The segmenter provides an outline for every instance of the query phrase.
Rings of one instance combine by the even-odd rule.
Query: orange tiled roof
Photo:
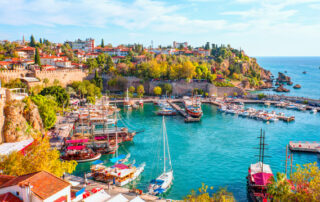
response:
[[[0,195],[0,201],[3,202],[22,202],[22,200],[11,193],[9,192],[5,193]]]
[[[16,177],[15,177],[1,185],[0,188],[12,186],[17,185],[21,186],[25,186],[29,184],[32,185],[31,191],[35,194],[40,198],[44,200],[65,188],[71,185],[67,182],[59,178],[48,172],[44,171],[40,171],[38,172],[32,173]]]
[[[22,48],[17,48],[17,51],[33,51],[36,49],[32,47],[20,47]]]
[[[14,176],[6,175],[0,175],[0,186],[1,186],[5,183],[14,178],[16,178]]]

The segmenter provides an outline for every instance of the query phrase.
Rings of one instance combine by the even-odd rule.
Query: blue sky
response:
[[[219,44],[229,44],[234,47],[244,49],[250,56],[320,56],[320,0],[192,0],[67,0],[0,0],[0,39],[16,40],[21,39],[24,34],[27,38],[33,33],[37,39],[41,37],[57,42],[62,42],[79,38],[94,37],[97,45],[104,38],[105,43],[120,44],[135,43],[142,43],[149,46],[152,39],[155,46],[172,44],[172,41],[186,41],[195,46],[201,45],[208,41]]]

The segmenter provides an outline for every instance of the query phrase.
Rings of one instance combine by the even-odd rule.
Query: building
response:
[[[21,47],[16,49],[15,52],[18,54],[19,58],[33,58],[35,54],[35,48],[31,47],[24,46],[26,47]]]
[[[85,40],[84,41],[79,39],[73,42],[69,41],[64,42],[68,44],[70,45],[70,46],[73,50],[78,49],[82,50],[86,52],[93,52],[94,50],[94,39],[90,38],[89,38]]]
[[[4,195],[10,195],[12,198],[11,194],[25,202],[64,202],[62,201],[71,202],[71,184],[59,178],[48,172],[44,171],[36,172],[24,175],[18,177],[5,175],[0,175],[0,197]]]
[[[174,41],[173,44],[173,48],[187,48],[188,47],[188,43],[186,42],[178,42]]]
[[[45,55],[45,56],[40,57],[40,61],[42,65],[49,65],[58,67],[63,68],[71,68],[73,67],[71,63],[72,62],[68,60],[67,57],[62,57],[49,55]]]

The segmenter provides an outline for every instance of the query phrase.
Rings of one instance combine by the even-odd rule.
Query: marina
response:
[[[316,153],[320,153],[320,143],[318,142],[294,142],[290,141],[289,144],[289,148],[291,151],[298,152],[305,152]]]

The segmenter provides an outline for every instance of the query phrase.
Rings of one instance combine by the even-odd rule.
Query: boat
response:
[[[314,109],[311,109],[311,113],[317,113],[318,110],[316,108],[312,108]]]
[[[139,104],[142,108],[144,104],[143,99],[141,99],[139,100]]]
[[[126,155],[121,155],[119,156],[117,150],[116,153],[116,157],[109,160],[115,165],[108,167],[104,165],[100,164],[94,165],[91,168],[91,172],[94,179],[98,181],[107,182],[107,183],[112,182],[117,186],[124,186],[138,178],[142,172],[143,172],[145,167],[145,163],[140,164],[142,165],[136,166],[135,161],[131,163],[129,163],[130,154]],[[118,144],[117,134],[116,136],[116,144]]]
[[[130,108],[131,106],[129,98],[129,94],[128,89],[127,87],[126,96],[124,100],[124,107]]]
[[[78,146],[71,146],[67,147],[66,151],[62,152],[62,154],[60,158],[63,160],[74,160],[78,162],[78,163],[94,161],[100,158],[101,157],[101,153],[95,152],[92,149],[88,148],[87,149],[85,145],[82,145]]]
[[[155,179],[151,180],[151,181],[148,188],[148,192],[152,195],[162,195],[167,192],[170,188],[172,184],[173,178],[173,171],[172,167],[170,154],[168,140],[165,124],[164,115],[163,117],[163,122],[162,120],[163,129],[162,133],[163,137],[163,157],[164,165],[163,170],[159,177],[158,177]],[[168,170],[167,171],[166,165],[166,161],[168,155],[170,169]]]
[[[267,193],[267,185],[269,182],[273,175],[270,165],[264,163],[264,158],[265,158],[264,154],[265,150],[265,132],[261,130],[261,133],[259,139],[260,139],[259,150],[259,159],[257,163],[253,164],[251,164],[248,170],[247,183],[247,185],[248,195],[251,200],[255,202],[260,202],[269,201],[267,200],[271,198],[270,197]]]
[[[200,100],[197,99],[195,103],[193,99],[192,100],[188,99],[184,99],[184,101],[185,109],[188,115],[194,118],[200,118],[203,114],[201,107],[201,103]]]
[[[173,116],[177,114],[176,110],[171,107],[172,106],[165,104],[167,105],[160,105],[161,108],[156,112],[157,115],[166,116]]]

